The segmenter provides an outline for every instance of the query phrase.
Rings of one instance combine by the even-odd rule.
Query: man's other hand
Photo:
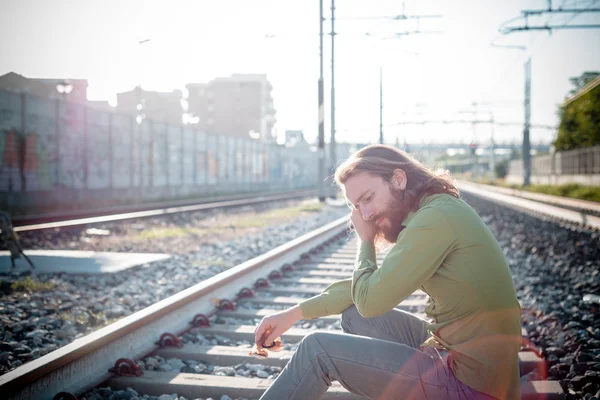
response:
[[[351,221],[356,231],[359,238],[362,242],[370,242],[374,241],[377,232],[377,228],[372,220],[365,220],[362,215],[358,209],[353,209],[351,217]]]

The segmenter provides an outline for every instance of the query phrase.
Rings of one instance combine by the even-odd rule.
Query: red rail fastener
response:
[[[266,279],[260,278],[255,282],[254,287],[257,288],[268,287],[270,286],[269,283]]]
[[[129,376],[131,377],[136,376],[138,377],[143,375],[142,369],[130,359],[122,358],[115,361],[115,366],[109,369],[108,371],[117,375],[122,376]]]
[[[282,272],[290,272],[294,270],[293,266],[289,264],[284,264],[281,269]]]
[[[78,398],[76,396],[69,392],[58,392],[53,398],[53,400],[78,400]]]
[[[268,278],[272,280],[275,279],[279,279],[283,278],[283,275],[281,271],[275,270],[276,271],[272,271],[268,276]]]
[[[207,316],[203,314],[196,314],[191,322],[191,324],[195,327],[208,327],[210,326],[210,322]]]
[[[239,297],[237,298],[247,298],[252,297],[255,295],[254,291],[248,288],[244,288],[240,290],[237,296]]]
[[[225,299],[224,299],[220,301],[218,308],[221,310],[228,310],[232,311],[236,309],[235,303],[229,300]]]
[[[162,334],[159,340],[159,341],[155,343],[161,347],[161,348],[168,347],[173,347],[182,348],[184,347],[184,343],[176,336],[171,333],[167,332]]]

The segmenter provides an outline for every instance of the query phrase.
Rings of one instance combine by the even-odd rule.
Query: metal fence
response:
[[[600,146],[591,147],[558,152],[547,155],[536,156],[531,158],[531,169],[532,183],[536,179],[541,182],[556,183],[587,183],[596,185],[597,179],[590,179],[600,177]],[[510,161],[508,175],[514,178],[523,176],[523,159]]]
[[[531,159],[531,175],[577,175],[600,174],[600,146],[577,149],[567,151],[557,152],[547,155],[536,156]],[[522,175],[523,167],[523,160],[511,160],[509,168],[509,175]]]
[[[315,187],[317,177],[317,154],[310,151],[302,151],[241,137],[211,134],[194,129],[191,125],[173,125],[147,119],[138,124],[134,117],[61,100],[53,100],[0,90],[0,207],[44,211],[80,203],[92,203],[135,202],[191,196],[292,188]]]

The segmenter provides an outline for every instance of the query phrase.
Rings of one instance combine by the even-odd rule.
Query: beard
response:
[[[379,248],[389,244],[395,244],[399,235],[405,227],[401,225],[412,209],[412,202],[406,199],[406,192],[403,190],[396,190],[391,188],[391,198],[386,206],[386,210],[374,218],[374,221],[381,217],[386,217],[390,224],[391,225],[382,227],[376,235],[375,240],[376,247]]]

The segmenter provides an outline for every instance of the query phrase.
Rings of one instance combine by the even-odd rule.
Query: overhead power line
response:
[[[468,120],[436,120],[414,121],[401,121],[387,126],[391,127],[401,125],[415,125],[438,124],[492,124],[500,126],[521,126],[524,124],[521,122],[500,122],[493,120],[489,119],[481,120]],[[554,130],[558,128],[556,126],[539,124],[531,124],[530,127],[539,129],[543,129]]]
[[[591,29],[600,28],[600,24],[586,24],[570,25],[569,22],[577,16],[586,13],[600,13],[600,8],[560,8],[553,9],[550,3],[548,9],[528,10],[522,10],[520,16],[514,17],[504,22],[499,29],[500,33],[505,34],[521,31],[533,31],[546,30],[550,32],[553,30],[564,29]],[[556,14],[573,14],[573,18],[570,18],[569,21],[559,25],[549,25],[548,22],[542,25],[529,26],[529,16],[536,16],[553,15]],[[524,25],[522,26],[507,26],[507,25],[519,20],[523,21]],[[594,2],[587,2],[586,6],[596,3]]]
[[[522,10],[521,12],[524,16],[535,15],[549,14],[564,13],[569,13],[592,12],[600,12],[600,8],[576,9],[578,8],[568,9],[563,9],[559,8],[557,9],[535,10]]]
[[[369,16],[347,17],[336,17],[335,20],[394,20],[398,21],[399,20],[418,19],[425,18],[423,19],[438,18],[442,18],[442,15],[406,15],[400,14],[402,15],[386,16]]]
[[[533,26],[513,27],[501,28],[501,33],[505,34],[517,31],[527,31],[542,30],[546,30],[550,31],[560,29],[595,29],[600,28],[600,24],[595,24],[573,25],[568,25],[551,25]]]

